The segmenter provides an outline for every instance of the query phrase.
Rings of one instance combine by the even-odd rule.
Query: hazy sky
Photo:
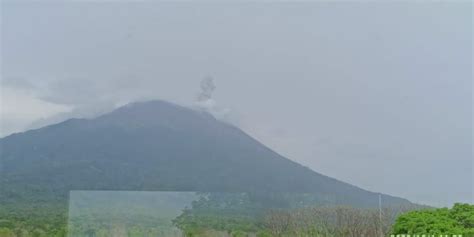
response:
[[[372,191],[379,191],[427,204],[446,205],[456,201],[473,202],[472,105],[472,6],[471,2],[439,3],[311,2],[303,3],[251,2],[241,3],[122,1],[21,2],[3,1],[1,33],[2,78],[1,87],[1,136],[71,117],[93,116],[134,100],[161,99],[191,106],[199,90],[199,81],[206,76],[213,76],[217,87],[214,97],[220,107],[230,109],[228,120],[280,153],[317,171]]]

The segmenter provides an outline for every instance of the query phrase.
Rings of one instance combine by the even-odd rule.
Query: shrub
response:
[[[466,204],[458,204],[460,203],[454,205],[452,209],[444,208],[419,210],[408,212],[398,217],[392,229],[392,234],[416,234],[423,235],[421,234],[438,235],[456,235],[461,234],[464,236],[474,236],[474,205]]]

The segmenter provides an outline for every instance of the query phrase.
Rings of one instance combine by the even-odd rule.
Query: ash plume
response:
[[[200,101],[204,101],[211,100],[212,98],[212,94],[216,87],[214,83],[214,79],[211,77],[207,77],[202,80],[200,85],[201,89],[201,93],[198,95],[197,100]]]
[[[197,96],[195,104],[198,109],[209,113],[217,119],[229,122],[230,109],[224,108],[219,107],[215,101],[212,97],[212,95],[216,88],[214,81],[214,78],[210,77],[205,77],[200,84],[201,91]]]

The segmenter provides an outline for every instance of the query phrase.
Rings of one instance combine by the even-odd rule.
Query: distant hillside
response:
[[[131,104],[94,119],[73,119],[54,125],[6,137],[0,140],[1,153],[0,168],[0,198],[6,202],[28,201],[33,194],[48,197],[66,197],[69,190],[146,190],[179,191],[258,192],[312,193],[320,202],[326,204],[343,204],[366,207],[378,205],[378,194],[370,192],[315,172],[276,153],[234,126],[219,121],[209,114],[161,101],[152,101]],[[411,204],[405,199],[383,195],[384,205]]]

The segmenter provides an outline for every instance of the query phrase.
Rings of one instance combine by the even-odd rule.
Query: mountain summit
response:
[[[61,123],[9,136],[1,139],[0,181],[3,185],[3,198],[19,197],[22,191],[44,193],[62,193],[72,190],[132,190],[173,191],[259,192],[308,193],[316,195],[321,203],[345,204],[356,206],[377,206],[379,193],[370,192],[315,172],[278,154],[251,137],[236,127],[217,120],[208,113],[187,108],[163,101],[151,101],[135,103],[119,108],[109,113],[93,119],[71,119]],[[383,195],[384,204],[410,204],[404,199]]]

